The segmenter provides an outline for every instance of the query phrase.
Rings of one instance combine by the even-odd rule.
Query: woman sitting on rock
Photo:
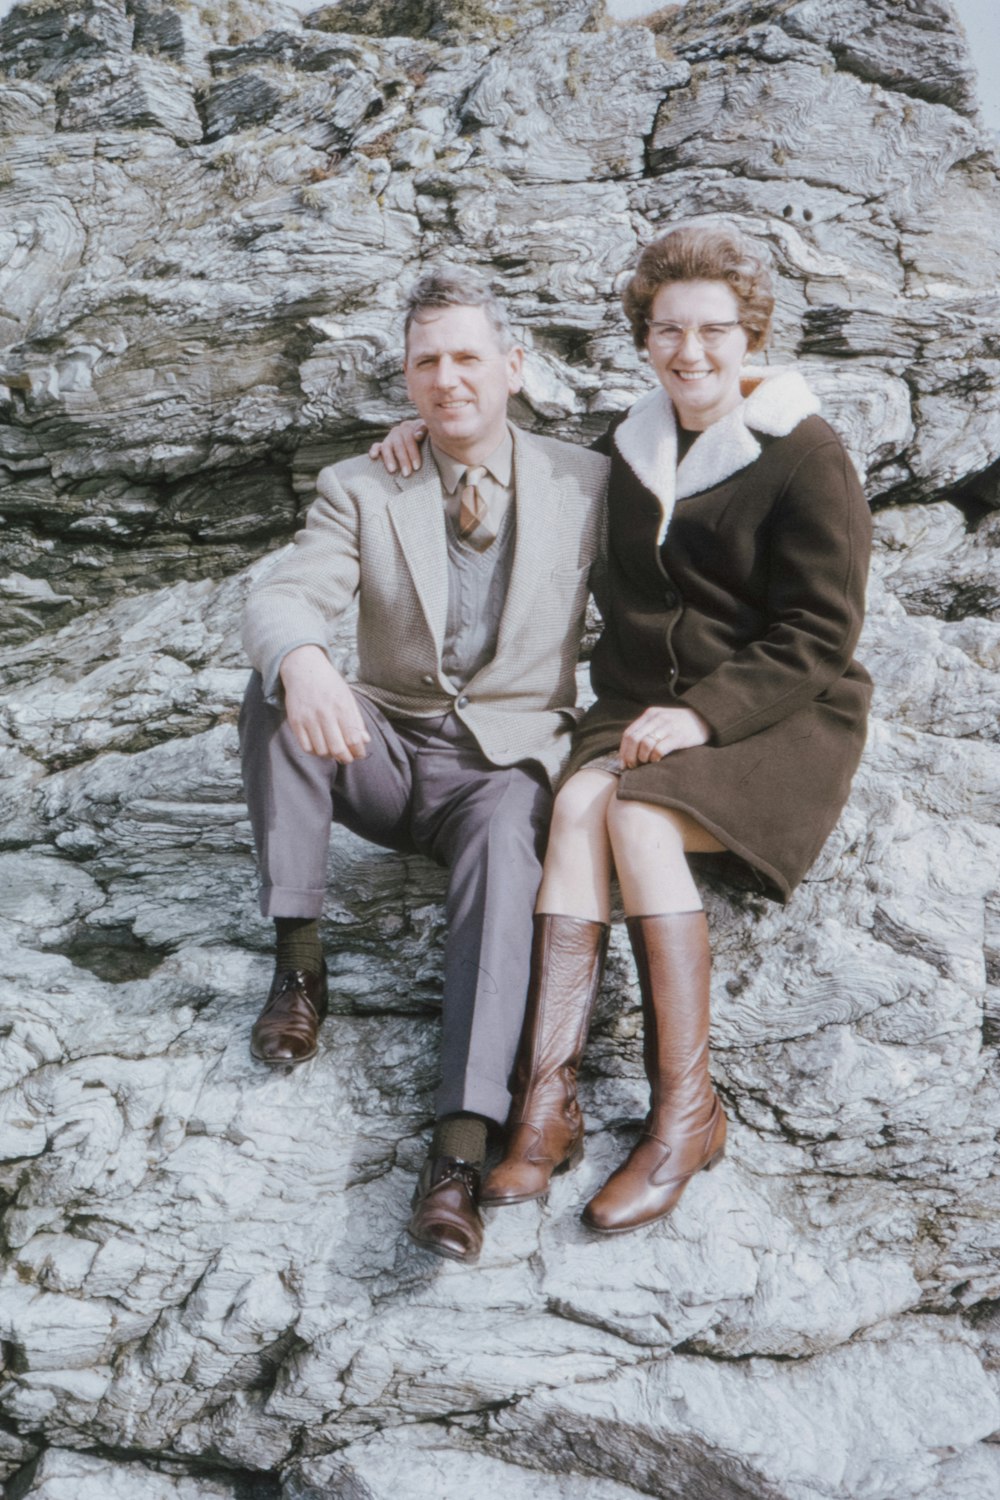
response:
[[[617,874],[640,983],[651,1107],[637,1145],[582,1211],[586,1225],[605,1234],[632,1230],[668,1215],[693,1175],[722,1157],[727,1123],[708,1071],[710,953],[704,911],[685,855],[730,851],[759,874],[772,896],[786,901],[815,858],[839,816],[863,747],[871,679],[851,658],[861,626],[871,527],[868,509],[850,459],[797,371],[743,365],[767,340],[774,302],[766,265],[752,243],[726,228],[680,228],[647,246],[622,298],[637,348],[646,353],[659,384],[613,423],[602,445],[610,457],[608,595],[604,627],[590,666],[596,700],[579,725],[566,778],[556,801],[536,916],[527,1016],[514,1079],[505,1156],[484,1182],[481,1202],[499,1206],[545,1196],[551,1175],[581,1158],[584,1129],[575,1084],[609,934],[611,876]]]

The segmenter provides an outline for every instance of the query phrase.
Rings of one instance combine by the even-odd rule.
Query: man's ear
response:
[[[514,395],[522,388],[523,380],[524,350],[519,346],[515,346],[507,353],[508,394]]]

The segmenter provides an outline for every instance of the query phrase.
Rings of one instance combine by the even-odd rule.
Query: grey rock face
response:
[[[1000,1073],[1000,599],[997,165],[975,109],[972,71],[949,7],[939,1],[690,3],[636,26],[612,26],[591,6],[433,0],[293,12],[146,0],[56,0],[18,6],[0,25],[0,590],[5,605],[0,720],[0,1214],[0,1471],[17,1500],[391,1500],[497,1490],[529,1500],[994,1500],[1000,1485]],[[407,407],[398,356],[400,287],[417,266],[442,259],[483,267],[510,304],[529,348],[519,421],[584,441],[649,384],[624,330],[615,292],[640,246],[674,220],[720,216],[766,239],[781,279],[774,358],[799,359],[855,455],[878,513],[870,614],[860,654],[876,678],[875,722],[849,807],[809,878],[785,910],[702,872],[715,952],[713,1068],[733,1126],[727,1162],[692,1185],[669,1222],[617,1242],[588,1236],[577,1210],[624,1151],[645,1105],[637,993],[619,926],[582,1083],[589,1154],[547,1202],[495,1212],[477,1269],[432,1260],[401,1235],[432,1112],[442,920],[440,871],[337,837],[325,921],[334,996],[318,1059],[287,1077],[254,1066],[245,1042],[271,969],[239,779],[235,723],[244,675],[236,631],[242,598],[266,552],[288,541],[318,466],[362,447]],[[350,662],[350,621],[333,645]]]

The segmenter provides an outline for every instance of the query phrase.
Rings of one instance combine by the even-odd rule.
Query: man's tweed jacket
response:
[[[441,661],[448,595],[447,543],[440,482],[428,452],[421,469],[406,479],[363,457],[327,467],[317,476],[318,497],[293,545],[252,591],[244,616],[244,642],[249,658],[267,682],[280,656],[294,645],[328,643],[331,624],[359,597],[357,689],[395,718],[438,715],[453,709],[473,733],[487,757],[499,766],[534,759],[555,781],[568,752],[576,695],[575,672],[588,592],[599,581],[605,532],[606,458],[588,450],[513,428],[516,524],[513,566],[495,656],[458,693],[442,674]]]

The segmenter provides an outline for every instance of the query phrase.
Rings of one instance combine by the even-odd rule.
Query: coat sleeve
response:
[[[317,480],[317,498],[309,508],[304,528],[297,533],[288,552],[251,591],[244,611],[242,632],[244,646],[251,663],[262,675],[267,694],[274,693],[280,662],[288,651],[306,643],[327,647],[332,624],[349,606],[359,590],[359,522],[357,504],[337,477],[333,466],[321,471]]]
[[[802,457],[777,497],[769,519],[770,539],[765,611],[769,624],[765,632],[684,692],[679,700],[702,715],[712,728],[712,743],[726,746],[786,718],[813,701],[843,675],[850,665],[862,624],[872,528],[869,508],[849,457],[833,433]]]

